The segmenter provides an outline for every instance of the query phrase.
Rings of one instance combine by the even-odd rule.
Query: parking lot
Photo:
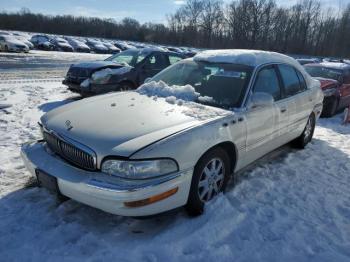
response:
[[[238,176],[235,187],[231,181],[227,193],[209,203],[204,215],[196,218],[189,218],[182,209],[143,220],[112,215],[70,200],[60,204],[44,189],[37,188],[20,157],[20,144],[40,137],[37,123],[41,115],[64,104],[73,102],[80,97],[67,90],[61,83],[69,65],[77,61],[103,59],[107,55],[32,51],[28,54],[0,53],[0,104],[12,105],[0,111],[0,253],[3,261],[21,260],[30,261],[58,261],[79,259],[93,261],[109,260],[126,261],[197,261],[201,260],[240,261],[349,261],[350,251],[350,126],[341,125],[343,115],[341,111],[332,118],[320,119],[316,128],[314,139],[305,150],[299,151],[286,146],[272,153]]]

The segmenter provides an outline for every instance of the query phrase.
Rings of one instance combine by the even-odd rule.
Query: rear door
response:
[[[300,79],[301,76],[298,76],[298,71],[293,67],[289,65],[282,64],[277,66],[278,68],[283,85],[284,95],[285,99],[281,100],[281,114],[284,110],[288,115],[288,121],[285,121],[281,115],[280,122],[283,122],[281,132],[280,130],[280,135],[288,134],[288,137],[293,135],[291,133],[298,132],[305,127],[308,118],[311,112],[312,108],[312,103],[313,97],[311,97],[311,91],[306,89],[306,85],[302,87]]]

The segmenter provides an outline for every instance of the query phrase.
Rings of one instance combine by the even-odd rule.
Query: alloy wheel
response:
[[[211,160],[210,160],[203,170],[201,174],[198,186],[198,193],[199,197],[202,202],[206,202],[210,200],[220,192],[222,188],[224,181],[225,170],[223,161],[219,158],[215,158]]]

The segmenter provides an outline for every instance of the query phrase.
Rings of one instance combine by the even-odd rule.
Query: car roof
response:
[[[239,49],[225,49],[223,50],[209,50],[201,52],[195,55],[193,59],[196,61],[201,61],[219,63],[225,63],[238,64],[256,67],[263,64],[272,63],[285,63],[290,64],[300,69],[300,64],[293,58],[279,53],[266,51],[257,50]]]

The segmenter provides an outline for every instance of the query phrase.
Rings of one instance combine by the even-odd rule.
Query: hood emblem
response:
[[[66,128],[67,126],[67,131],[69,131],[74,127],[70,124],[72,123],[68,120],[66,120],[65,122]]]

